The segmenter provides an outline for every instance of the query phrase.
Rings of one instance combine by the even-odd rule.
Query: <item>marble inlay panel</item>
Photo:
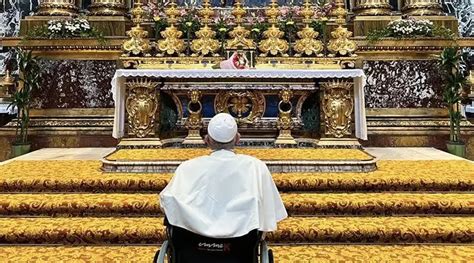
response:
[[[41,60],[41,66],[42,68],[40,89],[34,92],[34,108],[98,108],[113,107],[113,103],[111,89],[111,81],[116,69],[116,61],[89,61],[67,60]]]
[[[365,61],[363,68],[367,76],[367,84],[365,88],[365,93],[366,107],[371,108],[416,108],[420,107],[427,108],[438,108],[442,106],[442,95],[443,89],[441,77],[439,73],[436,61]]]

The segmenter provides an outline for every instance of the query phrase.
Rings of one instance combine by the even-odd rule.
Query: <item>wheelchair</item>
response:
[[[162,263],[166,262],[171,263],[273,263],[273,254],[271,249],[269,249],[266,243],[262,238],[262,232],[254,229],[244,236],[233,238],[212,238],[199,235],[185,229],[175,226],[170,225],[165,218],[167,239],[156,253],[154,259],[153,263]]]

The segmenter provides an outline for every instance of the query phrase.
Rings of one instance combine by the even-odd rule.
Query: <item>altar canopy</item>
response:
[[[125,82],[127,78],[138,78],[171,79],[244,79],[249,83],[253,79],[285,79],[289,80],[308,79],[353,79],[354,85],[354,108],[355,136],[360,139],[367,140],[367,130],[364,95],[365,77],[363,70],[359,69],[329,70],[279,70],[263,69],[241,70],[225,70],[221,69],[217,70],[206,69],[186,70],[174,69],[170,70],[126,69],[117,70],[112,80],[112,90],[115,107],[113,133],[113,137],[118,139],[124,137],[125,117],[125,102],[126,92]],[[233,91],[240,88],[232,86]],[[226,89],[224,85],[219,89]]]

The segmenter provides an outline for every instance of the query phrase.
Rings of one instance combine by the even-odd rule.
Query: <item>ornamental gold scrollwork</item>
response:
[[[202,18],[201,20],[204,25],[196,33],[197,39],[193,40],[191,46],[192,51],[197,55],[201,54],[205,56],[209,54],[214,54],[219,48],[219,41],[215,40],[216,33],[207,25],[211,22],[210,17],[213,16],[214,12],[210,7],[209,0],[204,0],[202,9],[199,12]]]
[[[175,25],[177,21],[176,17],[180,14],[177,8],[177,6],[174,0],[172,0],[169,4],[165,11],[168,18],[168,22],[170,26],[168,26],[165,30],[160,33],[163,38],[164,39],[157,42],[157,48],[160,52],[164,52],[168,55],[181,54],[185,49],[185,42],[181,38],[183,34]]]
[[[262,117],[264,112],[265,106],[265,100],[264,96],[260,92],[254,91],[220,91],[216,97],[215,102],[215,109],[217,113],[223,112],[230,113],[236,118],[238,122],[243,123],[254,123],[257,119]]]
[[[351,135],[352,116],[354,104],[354,99],[352,95],[353,83],[342,80],[336,80],[322,83],[323,93],[322,109],[324,114],[325,126],[325,134],[337,138],[341,138],[347,135]]]
[[[289,145],[297,144],[292,135],[291,134],[291,129],[295,126],[291,116],[292,110],[293,108],[291,100],[293,96],[293,92],[289,89],[282,89],[279,94],[281,100],[278,105],[279,114],[277,122],[277,127],[279,130],[279,135],[275,142],[276,145],[291,144]]]
[[[126,107],[129,129],[129,133],[139,138],[144,138],[151,134],[154,136],[155,124],[155,118],[156,118],[159,102],[159,93],[156,92],[157,82],[144,79],[129,80],[126,84],[128,95],[126,101]]]
[[[387,15],[391,15],[391,6],[389,2],[389,0],[356,0],[355,6],[353,9],[356,15],[361,16]]]
[[[333,15],[336,15],[337,17],[335,21],[338,25],[338,26],[335,30],[330,33],[332,38],[329,42],[328,46],[328,50],[334,55],[351,56],[357,48],[355,41],[348,39],[352,36],[352,32],[348,31],[348,29],[344,27],[346,17],[347,13],[346,9],[345,9],[343,0],[336,0],[336,8],[333,12]]]
[[[304,18],[303,21],[305,23],[305,27],[297,33],[299,39],[295,43],[294,49],[300,56],[304,54],[308,56],[312,55],[316,55],[320,53],[324,49],[322,41],[315,39],[318,37],[319,33],[315,31],[312,27],[309,26],[309,23],[311,23],[311,17],[313,16],[314,12],[309,1],[310,0],[305,0],[304,7],[301,13]]]
[[[438,1],[439,0],[405,0],[403,8],[401,10],[404,14],[412,16],[417,16],[438,15],[443,15],[442,7]]]
[[[88,8],[91,13],[89,14],[96,16],[123,16],[126,14],[127,10],[126,4],[125,0],[91,0],[91,4]]]
[[[259,49],[263,52],[260,56],[265,56],[269,54],[275,56],[279,54],[285,55],[289,48],[289,45],[287,41],[283,39],[284,33],[276,25],[278,21],[277,18],[280,13],[276,0],[271,0],[270,7],[266,10],[266,14],[271,25],[267,30],[263,32],[264,39],[259,44]]]
[[[202,105],[200,101],[201,97],[201,91],[197,90],[192,90],[187,93],[190,99],[187,106],[188,114],[188,118],[186,119],[185,126],[188,130],[188,135],[183,142],[183,144],[205,144],[200,134],[200,131],[203,126],[202,121]]]
[[[226,46],[227,49],[236,49],[240,48],[253,49],[255,48],[255,44],[252,40],[248,38],[251,32],[242,26],[243,21],[243,17],[246,13],[245,9],[242,6],[240,0],[236,0],[235,4],[232,11],[232,14],[235,18],[236,26],[233,30],[229,32],[230,39],[227,41]]]
[[[135,56],[147,54],[150,49],[149,41],[147,38],[149,33],[141,27],[141,23],[144,21],[145,11],[142,7],[142,3],[138,1],[134,5],[135,7],[131,10],[132,20],[135,25],[131,30],[127,31],[127,34],[130,38],[123,43],[122,48],[124,52],[124,56],[130,56],[135,55]]]

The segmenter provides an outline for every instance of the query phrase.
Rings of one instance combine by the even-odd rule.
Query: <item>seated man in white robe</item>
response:
[[[177,169],[173,178],[160,195],[160,202],[170,224],[204,236],[216,238],[229,238],[243,236],[255,229],[265,232],[277,230],[277,222],[287,217],[287,213],[266,164],[254,157],[234,153],[234,147],[240,138],[234,118],[228,114],[221,113],[212,118],[208,126],[208,134],[205,139],[206,143],[214,151],[209,155],[200,157],[183,162]]]

